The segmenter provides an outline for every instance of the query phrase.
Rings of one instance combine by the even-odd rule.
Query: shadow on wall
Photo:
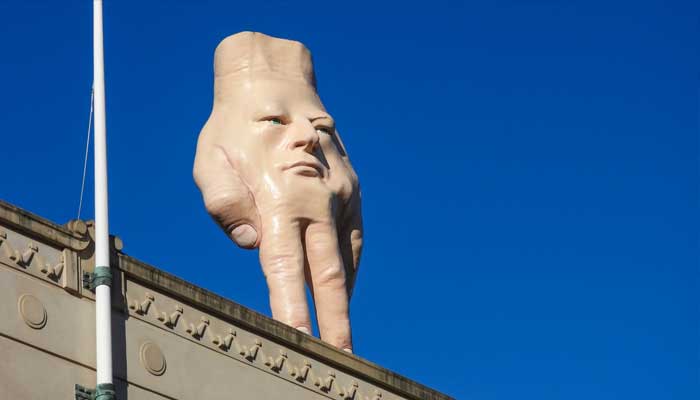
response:
[[[113,368],[114,380],[115,388],[118,400],[128,400],[128,394],[127,372],[128,368],[127,356],[126,335],[126,321],[129,317],[126,300],[121,290],[112,290],[112,305],[119,305],[123,308],[122,312],[116,313],[112,313],[112,334]],[[123,287],[122,274],[117,273],[113,275],[113,288],[119,288]]]

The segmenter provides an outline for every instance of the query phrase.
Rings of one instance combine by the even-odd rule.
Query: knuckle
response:
[[[345,288],[345,273],[344,269],[341,265],[337,264],[331,264],[318,271],[318,273],[313,277],[314,281],[314,285],[319,285],[324,287],[337,288]]]

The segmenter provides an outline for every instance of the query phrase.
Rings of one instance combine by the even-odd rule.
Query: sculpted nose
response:
[[[306,152],[311,153],[318,147],[319,141],[319,136],[312,124],[306,121],[297,124],[292,129],[292,135],[290,143],[290,148],[295,149],[301,148]]]

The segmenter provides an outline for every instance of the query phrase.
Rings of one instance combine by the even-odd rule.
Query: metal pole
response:
[[[104,68],[103,35],[103,23],[102,0],[93,0],[93,20],[94,92],[94,151],[95,227],[95,269],[96,317],[96,364],[97,374],[96,400],[114,399],[112,361],[111,314],[111,304],[110,287],[111,283],[108,208],[107,152],[106,145],[106,122]]]

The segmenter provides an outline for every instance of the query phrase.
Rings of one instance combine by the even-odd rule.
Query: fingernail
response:
[[[257,233],[255,229],[250,225],[246,224],[242,224],[232,230],[231,235],[232,239],[241,247],[250,247],[254,246],[257,240]]]
[[[301,326],[302,327],[297,327],[296,329],[306,334],[308,334],[310,335],[311,333],[309,329],[307,327]]]
[[[352,354],[353,352],[351,348],[343,348],[342,350],[348,353]]]

